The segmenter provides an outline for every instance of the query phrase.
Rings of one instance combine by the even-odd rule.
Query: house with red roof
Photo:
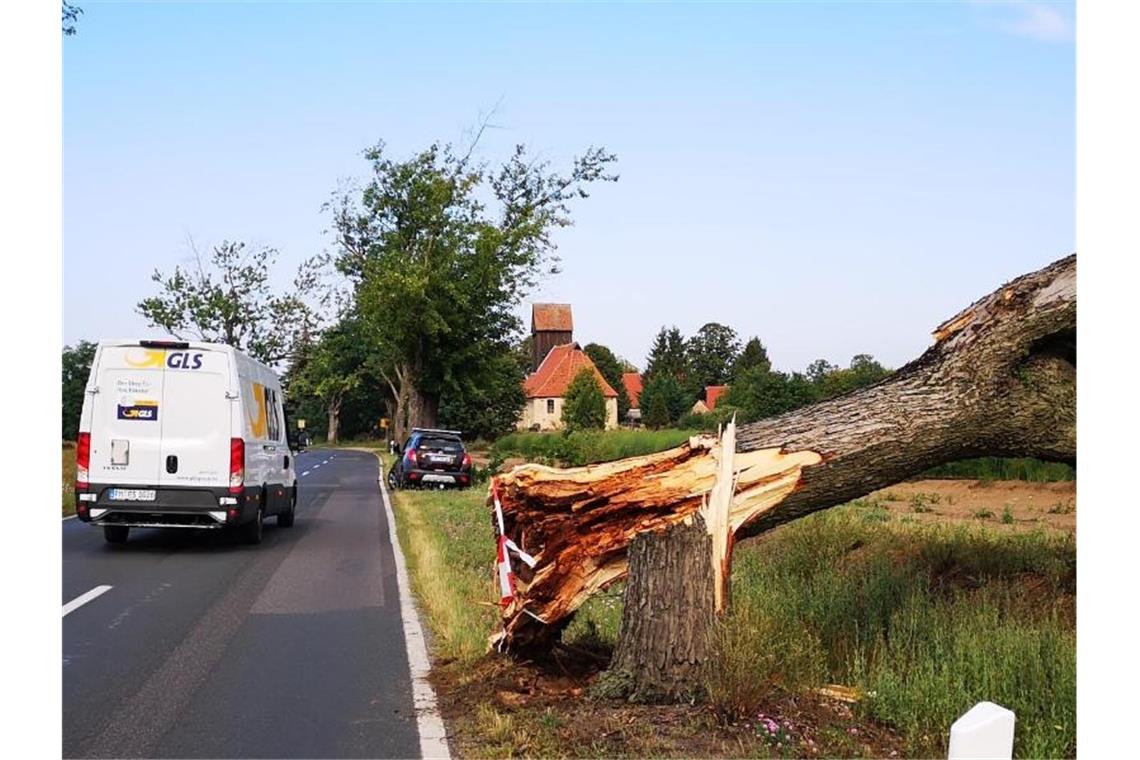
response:
[[[625,387],[630,403],[630,408],[627,413],[627,418],[631,421],[638,421],[641,417],[639,405],[639,400],[643,385],[643,379],[641,373],[637,372],[628,372],[622,374],[622,383]]]
[[[698,399],[690,410],[691,414],[704,414],[710,412],[715,409],[718,401],[724,394],[729,389],[729,385],[712,385],[705,388],[705,399]]]
[[[526,402],[518,425],[519,429],[557,430],[563,428],[562,413],[565,394],[572,380],[584,368],[594,373],[602,389],[606,407],[606,429],[617,428],[617,391],[609,385],[594,363],[575,341],[554,346],[547,352],[536,370],[526,377],[524,384]]]

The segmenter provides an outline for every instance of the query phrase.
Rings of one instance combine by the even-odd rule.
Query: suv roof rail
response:
[[[414,427],[411,432],[416,433],[416,432],[423,433],[432,433],[449,434],[458,436],[462,436],[462,431],[454,430],[423,428]]]

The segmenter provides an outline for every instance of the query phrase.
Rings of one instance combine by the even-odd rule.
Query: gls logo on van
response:
[[[158,405],[154,402],[140,402],[129,405],[121,404],[117,404],[117,418],[123,420],[137,420],[152,421],[157,420],[158,410]]]
[[[192,353],[188,352],[171,352],[167,354],[166,362],[166,366],[173,369],[184,369],[195,370],[202,368],[202,362],[203,352]]]

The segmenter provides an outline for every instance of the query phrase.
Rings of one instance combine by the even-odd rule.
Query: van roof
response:
[[[160,344],[169,344],[172,348],[176,345],[181,349],[184,345],[186,350],[190,349],[199,350],[232,351],[242,353],[228,344],[197,341],[182,341],[172,338],[119,338],[115,339],[104,339],[99,341],[99,345],[113,347],[137,347],[149,344],[155,348],[164,347]]]

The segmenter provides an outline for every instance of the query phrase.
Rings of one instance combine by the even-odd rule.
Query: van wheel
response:
[[[291,491],[290,502],[288,511],[277,515],[276,521],[277,527],[293,527],[295,520],[295,516],[297,497],[297,491],[295,485]]]
[[[259,504],[256,516],[253,520],[242,527],[242,535],[243,539],[246,544],[255,545],[260,544],[262,539],[262,529],[263,509]]]
[[[117,544],[123,544],[127,541],[129,530],[129,526],[113,525],[108,525],[103,527],[105,539],[108,543]]]

